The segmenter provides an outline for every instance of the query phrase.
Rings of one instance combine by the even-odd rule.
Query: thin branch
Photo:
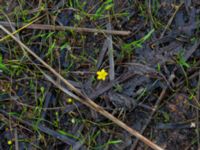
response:
[[[125,36],[130,34],[132,32],[128,31],[111,30],[98,29],[92,28],[83,28],[79,27],[63,26],[50,25],[40,24],[34,24],[28,25],[25,23],[17,23],[17,24],[13,22],[11,22],[11,25],[17,27],[22,27],[26,26],[27,29],[31,29],[46,30],[57,30],[66,31],[83,32],[96,33],[107,34],[118,35]],[[4,21],[0,21],[0,25],[7,27],[10,27],[10,23]]]
[[[16,34],[22,30],[29,27],[30,26],[35,22],[42,18],[44,16],[41,16],[28,23],[23,25],[24,26],[20,26],[22,27],[17,30],[14,29],[15,26],[16,28],[16,24],[13,24],[13,23],[9,21],[10,22],[5,22],[9,28],[10,26],[11,28],[14,32],[13,31],[12,35]],[[10,37],[10,35],[8,35],[0,39],[0,42]],[[1,22],[0,24],[1,26]]]
[[[15,139],[14,137],[15,141],[15,150],[19,150],[18,134],[17,129],[18,128],[14,128],[14,135]]]
[[[113,46],[112,35],[108,35],[107,39],[108,43],[108,49],[109,63],[109,76],[110,80],[114,80],[115,78],[114,63],[113,48]],[[111,30],[111,25],[110,21],[107,25],[107,29],[110,30]]]

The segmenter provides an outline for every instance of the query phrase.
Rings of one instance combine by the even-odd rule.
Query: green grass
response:
[[[122,54],[120,54],[124,57],[126,54],[130,57],[132,53],[133,53],[135,48],[142,48],[142,44],[148,40],[148,38],[149,40],[152,34],[153,34],[155,30],[153,29],[149,31],[145,36],[138,40],[132,41],[133,42],[123,44],[121,48],[122,48]]]
[[[3,62],[2,55],[0,53],[0,71],[9,72],[9,70]]]
[[[190,64],[185,61],[187,60],[185,60],[183,51],[181,51],[178,55],[177,62],[180,66],[185,78],[187,87],[189,86],[189,82],[187,73],[186,69],[190,68]]]

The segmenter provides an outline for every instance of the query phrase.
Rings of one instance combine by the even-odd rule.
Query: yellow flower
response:
[[[12,141],[10,140],[8,140],[7,144],[10,145],[12,144]]]
[[[97,73],[97,79],[100,80],[105,80],[107,75],[109,74],[104,70],[106,69],[101,69],[103,70],[97,71],[96,75]]]
[[[72,104],[73,103],[73,99],[72,98],[68,98],[67,101],[68,104]]]

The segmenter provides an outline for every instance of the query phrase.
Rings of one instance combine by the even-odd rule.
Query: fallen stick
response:
[[[37,24],[30,24],[28,27],[27,24],[28,23],[17,23],[11,22],[11,23],[3,21],[0,21],[0,25],[7,27],[10,27],[11,25],[15,27],[20,27],[27,26],[27,27],[25,28],[30,29],[47,30],[59,30],[64,31],[68,30],[66,31],[82,32],[96,33],[107,34],[118,35],[125,36],[130,34],[132,32],[128,31],[111,30],[100,29],[90,28],[73,27],[69,26],[61,26],[53,25]]]
[[[22,47],[31,55],[47,68],[47,69],[65,84],[71,91],[66,91],[66,94],[67,92],[69,96],[73,96],[74,97],[80,102],[84,104],[90,108],[98,112],[105,117],[112,121],[120,127],[124,129],[130,133],[132,135],[136,137],[142,141],[150,147],[155,150],[163,150],[163,149],[145,137],[135,130],[131,128],[123,122],[105,110],[100,106],[91,100],[90,98],[83,94],[63,77],[50,66],[45,62],[36,54],[30,49],[11,33],[5,28],[1,25],[0,24],[0,28],[6,33],[9,34],[12,39],[14,40]],[[54,85],[60,88],[60,85],[56,84]],[[72,93],[73,92],[75,93]]]
[[[109,77],[111,81],[115,79],[115,66],[114,59],[114,55],[113,52],[114,54],[113,50],[114,52],[113,47],[113,40],[112,35],[108,35],[107,39],[108,45],[108,51],[109,65]],[[111,25],[110,21],[107,25],[107,29],[110,30],[111,30]]]

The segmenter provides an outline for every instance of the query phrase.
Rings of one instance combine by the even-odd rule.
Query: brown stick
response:
[[[115,79],[115,70],[114,67],[115,69],[114,62],[114,57],[113,50],[114,52],[113,48],[113,44],[112,35],[108,35],[107,39],[108,45],[108,50],[109,64],[109,77],[111,81]],[[107,25],[107,29],[110,30],[111,30],[111,25],[110,21]]]
[[[77,32],[85,32],[96,33],[107,34],[120,35],[125,36],[130,34],[132,32],[128,31],[111,30],[98,29],[90,28],[73,27],[69,26],[57,26],[53,25],[37,24],[32,24],[26,27],[28,29],[32,29],[47,30],[58,30],[65,31],[65,30]],[[0,25],[8,27],[10,27],[10,25],[17,27],[22,27],[28,25],[25,23],[21,23],[17,24],[13,22],[9,23],[4,21],[0,21]]]
[[[15,143],[15,150],[19,150],[19,144],[18,137],[18,133],[17,128],[14,128],[14,135],[15,139],[14,137]]]
[[[30,54],[35,58],[42,64],[52,73],[58,78],[72,91],[76,94],[77,94],[76,99],[90,108],[98,112],[104,116],[105,117],[112,121],[119,126],[127,131],[131,134],[136,137],[142,141],[150,147],[155,150],[163,150],[163,149],[145,137],[135,130],[131,128],[123,122],[118,119],[98,105],[85,95],[83,94],[76,88],[63,77],[58,73],[50,66],[45,62],[36,54],[24,44],[18,39],[13,35],[5,28],[1,25],[0,24],[0,28],[5,32],[11,36],[13,40],[14,40]],[[59,85],[57,84],[56,85],[59,89]],[[71,93],[72,94],[74,95],[75,94]],[[70,92],[69,90],[68,92]]]

